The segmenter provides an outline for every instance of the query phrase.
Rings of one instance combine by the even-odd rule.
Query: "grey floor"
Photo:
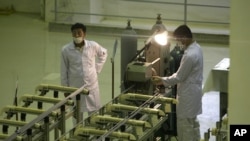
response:
[[[1,35],[0,42],[1,43],[0,50],[0,62],[1,66],[0,71],[0,88],[1,92],[0,97],[0,109],[6,105],[13,105],[13,99],[17,82],[18,82],[18,95],[19,97],[24,94],[35,94],[35,87],[41,83],[45,83],[59,85],[60,83],[60,77],[59,73],[60,67],[60,50],[63,45],[71,41],[71,33],[53,32],[48,32],[48,23],[42,21],[38,15],[24,14],[18,14],[17,13],[10,15],[0,15],[0,31]],[[101,74],[99,76],[102,104],[108,103],[111,99],[111,73],[112,75],[110,58],[113,51],[113,46],[114,42],[117,37],[99,35],[87,34],[87,38],[98,42],[106,48],[108,49],[109,56]],[[215,126],[215,122],[219,120],[219,96],[218,92],[210,92],[203,95],[203,113],[199,117],[201,124],[201,134],[203,137],[203,132],[207,131],[207,129]],[[229,57],[229,49],[227,45],[207,44],[203,43],[201,44],[204,54],[204,79],[205,81],[211,69],[221,60],[226,57]],[[115,96],[120,95],[120,87],[119,89],[120,81],[120,50],[118,49],[115,58]],[[142,46],[145,39],[139,40],[138,46]]]

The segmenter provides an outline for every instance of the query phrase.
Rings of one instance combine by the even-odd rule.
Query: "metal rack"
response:
[[[113,141],[120,140],[118,141],[134,140],[139,141],[148,140],[152,140],[156,138],[156,134],[164,122],[168,119],[168,115],[171,111],[171,105],[178,102],[174,99],[165,97],[158,93],[151,95],[147,95],[136,93],[129,93],[121,94],[106,104],[100,109],[82,121],[79,105],[80,95],[83,94],[88,94],[88,90],[82,87],[81,89],[52,85],[43,84],[36,87],[36,91],[40,91],[38,95],[34,95],[26,94],[19,98],[19,101],[25,103],[21,106],[6,106],[1,110],[7,114],[6,118],[0,120],[0,124],[3,128],[0,138],[6,141],[48,141],[54,138],[53,140],[62,141],[89,140],[87,141],[98,140],[100,141],[108,139]],[[67,130],[66,120],[73,116],[77,118],[77,124],[71,129]],[[67,98],[59,98],[59,93],[71,93]],[[16,120],[10,119],[17,113],[22,116],[20,120]],[[34,119],[27,121],[26,117],[31,115],[38,115]],[[14,133],[10,133],[9,127],[19,127]],[[33,108],[31,103],[37,103],[37,107]],[[49,97],[49,92],[53,92],[53,97]],[[52,104],[52,107],[46,108],[48,104]],[[74,106],[76,108],[68,108]]]

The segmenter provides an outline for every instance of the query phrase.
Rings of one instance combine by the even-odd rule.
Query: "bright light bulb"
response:
[[[159,44],[163,46],[167,44],[167,35],[168,35],[167,31],[164,31],[164,32],[157,34],[154,36],[154,40]]]

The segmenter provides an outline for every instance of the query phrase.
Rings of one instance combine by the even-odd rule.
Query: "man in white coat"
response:
[[[89,90],[89,95],[81,95],[81,112],[88,112],[88,116],[89,115],[101,107],[99,91],[98,76],[97,74],[100,73],[106,60],[107,56],[107,50],[94,41],[90,41],[85,39],[86,33],[86,26],[81,23],[77,23],[71,26],[71,30],[73,39],[73,41],[67,44],[62,48],[61,53],[61,85],[66,86],[79,88],[83,86]]]
[[[199,123],[196,116],[202,113],[202,91],[203,69],[203,54],[202,50],[200,46],[197,42],[193,40],[192,35],[190,28],[186,25],[181,25],[175,30],[173,34],[177,41],[183,45],[184,53],[179,67],[176,73],[171,76],[167,77],[152,76],[152,82],[157,85],[165,85],[163,86],[173,85],[177,84],[177,100],[179,101],[176,107],[177,117],[177,129],[178,141],[200,141],[200,134]]]

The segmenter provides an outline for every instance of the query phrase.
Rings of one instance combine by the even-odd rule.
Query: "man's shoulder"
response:
[[[92,49],[99,50],[101,48],[103,48],[100,44],[95,41],[87,40],[85,40],[85,42],[86,46]]]
[[[66,50],[71,48],[75,46],[74,45],[73,42],[72,42],[65,44],[62,48],[62,50]]]
[[[97,45],[99,44],[95,41],[91,40],[85,40],[85,42],[87,45],[94,46],[92,45]]]

